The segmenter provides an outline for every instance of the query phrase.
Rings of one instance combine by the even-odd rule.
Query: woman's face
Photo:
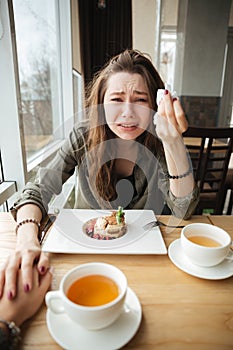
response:
[[[126,140],[134,140],[146,130],[151,122],[152,116],[149,101],[149,95],[144,81],[141,75],[136,73],[134,74],[124,72],[120,72],[112,75],[109,79],[107,85],[107,89],[104,98],[104,106],[106,121],[110,129],[120,138]]]

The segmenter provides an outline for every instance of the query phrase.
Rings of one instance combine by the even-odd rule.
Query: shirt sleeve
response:
[[[64,143],[52,161],[47,166],[39,168],[34,183],[28,182],[18,197],[13,206],[10,210],[14,218],[16,219],[17,211],[20,207],[26,204],[35,204],[42,210],[43,219],[47,215],[48,209],[48,205],[52,197],[61,193],[63,184],[74,174],[75,168],[81,161],[84,150],[84,138],[83,134],[84,130],[82,127],[74,127],[70,134],[68,139]]]
[[[189,219],[194,212],[198,203],[199,199],[199,189],[197,185],[195,184],[193,191],[188,194],[187,196],[183,197],[175,197],[170,190],[169,193],[167,197],[167,203],[173,215],[177,217],[182,218],[185,220]]]

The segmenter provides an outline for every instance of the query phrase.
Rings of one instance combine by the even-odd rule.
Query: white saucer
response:
[[[137,331],[141,322],[142,312],[141,305],[135,293],[129,288],[128,289],[125,308],[120,317],[110,326],[101,330],[93,331],[85,329],[75,323],[65,314],[56,314],[48,309],[46,316],[47,325],[50,333],[54,339],[62,348],[70,350],[114,350],[119,349],[130,341]]]
[[[228,278],[233,276],[233,262],[226,259],[221,263],[215,266],[211,267],[202,267],[195,265],[189,261],[189,259],[183,254],[180,239],[177,239],[171,243],[168,249],[168,255],[172,262],[179,268],[185,272],[196,277],[213,280],[218,280]]]

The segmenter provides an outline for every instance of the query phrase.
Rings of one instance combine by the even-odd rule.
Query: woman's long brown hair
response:
[[[89,177],[95,181],[95,185],[99,198],[108,203],[115,199],[116,195],[115,184],[117,180],[114,171],[114,147],[110,150],[108,140],[112,140],[117,137],[110,129],[106,123],[103,105],[104,97],[107,87],[107,82],[112,75],[120,72],[135,73],[140,74],[143,78],[149,94],[149,102],[152,110],[157,111],[156,97],[158,89],[164,89],[164,84],[150,59],[138,51],[132,50],[127,50],[112,58],[104,67],[101,71],[96,74],[93,80],[86,89],[86,110],[90,125],[87,141],[87,148],[89,156]],[[151,123],[147,130],[141,135],[136,140],[153,152],[157,149],[161,148],[161,144],[155,135],[152,117]],[[110,154],[110,157],[106,156],[106,152]],[[110,159],[106,162],[104,161]]]

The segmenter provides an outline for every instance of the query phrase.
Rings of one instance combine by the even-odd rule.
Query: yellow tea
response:
[[[67,297],[73,302],[80,305],[87,306],[98,306],[109,303],[116,298],[119,294],[119,289],[117,284],[111,278],[101,275],[88,275],[83,277],[82,277],[73,282],[69,288],[67,293]]]
[[[193,243],[207,247],[220,247],[221,245],[220,243],[213,239],[209,237],[205,236],[191,236],[187,238]]]

